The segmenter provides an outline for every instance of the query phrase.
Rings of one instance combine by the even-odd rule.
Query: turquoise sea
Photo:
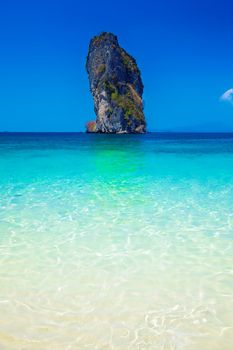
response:
[[[23,134],[1,133],[0,138],[0,350],[35,350],[227,350],[233,350],[233,134],[157,134],[133,135],[43,134]]]

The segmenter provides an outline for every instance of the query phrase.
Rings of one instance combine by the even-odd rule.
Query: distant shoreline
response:
[[[130,133],[121,134],[117,133],[87,133],[84,131],[0,131],[0,135],[15,134],[86,134],[91,135],[89,134],[102,135],[118,135],[122,136],[122,135],[126,136],[133,135],[140,136],[144,136],[148,134],[233,134],[233,131],[149,131],[145,133],[142,134]]]
[[[135,139],[148,140],[185,140],[194,140],[198,141],[204,139],[209,140],[226,139],[233,140],[233,132],[205,132],[149,132],[141,134],[136,134],[132,133],[126,134],[113,134],[97,133],[75,132],[0,132],[0,142],[2,139],[3,145],[5,140],[13,140],[11,139],[19,140],[25,138],[25,140],[29,139],[28,140],[37,138],[42,140],[48,138],[52,140],[57,140],[63,138],[71,139],[90,140],[99,140],[108,139],[113,141],[116,140],[131,140]]]

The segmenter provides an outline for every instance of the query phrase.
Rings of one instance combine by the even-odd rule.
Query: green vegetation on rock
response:
[[[137,73],[139,72],[139,71],[135,60],[122,49],[121,50],[121,54],[123,61],[124,65],[128,68],[126,69],[132,72]]]
[[[94,45],[99,46],[101,43],[102,42],[108,38],[109,37],[109,33],[105,32],[103,32],[99,35],[95,36],[94,37],[92,40]]]
[[[130,117],[133,117],[139,121],[143,121],[144,120],[144,116],[141,110],[135,101],[134,97],[129,91],[125,94],[120,94],[117,89],[116,86],[114,90],[111,94],[111,99],[118,107],[122,108],[124,112],[125,120],[129,121],[130,123]]]
[[[108,95],[110,95],[116,91],[117,89],[115,85],[109,81],[107,80],[106,79],[103,83],[104,88]]]
[[[122,108],[123,112],[124,110],[125,120],[126,120],[130,122],[130,117],[133,117],[139,121],[143,121],[144,117],[141,106],[141,99],[133,88],[132,86],[127,85],[127,92],[125,93],[119,93],[119,91],[118,86],[113,84],[113,83],[106,80],[104,82],[104,88],[107,93],[110,97],[114,104],[118,107]]]
[[[98,68],[97,69],[97,74],[99,75],[105,72],[106,68],[106,65],[104,64],[100,64]]]

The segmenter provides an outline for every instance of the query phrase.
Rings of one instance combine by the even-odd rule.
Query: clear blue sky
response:
[[[129,0],[105,1],[81,0],[37,0],[24,1],[8,0],[0,4],[0,130],[17,131],[83,131],[85,122],[94,118],[93,104],[85,68],[85,63],[89,42],[92,36],[104,31],[110,31],[116,34],[121,45],[136,58],[141,71],[145,87],[144,95],[146,116],[149,130],[188,130],[233,131],[233,103],[218,100],[226,90],[233,88],[233,2],[227,1],[187,0],[183,1]]]

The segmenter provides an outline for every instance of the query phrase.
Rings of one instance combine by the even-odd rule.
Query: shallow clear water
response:
[[[33,134],[0,134],[0,349],[105,350],[147,349],[160,350],[233,350],[233,135],[161,135],[157,134],[137,135]]]

